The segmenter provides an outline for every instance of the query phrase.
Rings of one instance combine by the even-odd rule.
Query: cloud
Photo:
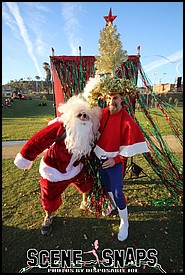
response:
[[[12,24],[12,19],[10,15],[3,9],[2,12],[2,17],[5,22],[5,24],[9,26],[13,33],[15,34],[16,30],[15,26]]]
[[[33,9],[39,11],[43,13],[44,12],[45,14],[45,12],[49,13],[52,12],[51,9],[50,9],[44,5],[41,5],[44,3],[40,2],[25,2],[23,3],[29,7],[29,9]]]
[[[48,7],[44,5],[42,5],[46,3],[36,2],[24,2],[24,6],[26,7],[24,10],[25,15],[26,19],[26,23],[31,31],[33,32],[34,36],[36,39],[34,43],[34,48],[35,52],[39,54],[40,56],[44,57],[48,55],[48,42],[51,38],[50,36],[48,39],[48,30],[50,27],[50,23],[48,19],[48,16],[50,16],[54,13],[53,10]],[[32,11],[30,14],[30,10]]]
[[[62,15],[65,21],[64,30],[68,39],[69,45],[71,50],[71,54],[74,55],[79,55],[79,47],[81,44],[81,42],[78,35],[78,32],[80,28],[80,23],[77,17],[77,11],[81,9],[80,8],[79,3],[74,3],[76,2],[70,3],[67,2],[62,5]]]
[[[182,61],[178,62],[178,64],[176,66],[176,71],[178,75],[181,75],[181,72],[179,70],[179,65],[183,63],[183,61]]]
[[[162,58],[160,59],[159,59],[146,65],[143,65],[143,67],[145,71],[145,72],[149,72],[156,68],[157,68],[169,63],[176,63],[180,61],[181,60],[178,60],[183,58],[183,50],[181,50],[179,51],[174,53],[166,57],[161,55],[156,55],[154,56],[159,56]]]
[[[26,28],[22,17],[19,11],[19,8],[16,2],[5,2],[10,11],[14,18],[19,29],[20,33],[21,36],[27,48],[28,53],[31,58],[33,61],[37,71],[37,74],[41,77],[43,77],[42,73],[40,69],[35,55],[34,55],[32,42],[31,41],[30,39]]]

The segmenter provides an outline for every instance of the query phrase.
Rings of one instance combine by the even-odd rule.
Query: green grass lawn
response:
[[[2,108],[2,141],[17,140],[25,140],[29,139],[32,135],[44,127],[48,124],[48,119],[53,119],[55,116],[55,109],[52,101],[46,100],[42,101],[38,99],[28,100],[19,100],[17,99],[13,101],[12,107],[8,108]],[[42,102],[46,102],[48,106],[40,107],[38,104]]]
[[[120,250],[128,248],[126,247],[141,248],[147,250],[153,248],[157,250],[159,263],[166,272],[171,273],[182,273],[183,267],[183,209],[181,203],[170,201],[171,198],[166,189],[150,172],[150,176],[157,180],[152,183],[146,177],[144,182],[140,179],[134,180],[131,184],[129,179],[125,181],[124,189],[128,204],[129,218],[129,236],[127,240],[123,242],[117,241],[117,235],[119,228],[119,218],[117,214],[106,217],[101,216],[98,218],[91,213],[85,214],[79,207],[81,200],[81,196],[71,184],[66,191],[63,198],[63,204],[56,213],[52,234],[46,237],[40,234],[40,228],[44,217],[44,213],[41,207],[38,168],[40,159],[38,158],[34,163],[32,168],[29,172],[25,172],[14,167],[13,159],[3,160],[2,167],[3,184],[2,189],[2,207],[3,205],[2,219],[3,223],[2,228],[2,255],[3,273],[17,273],[22,268],[26,266],[26,253],[28,249],[34,248],[39,251],[43,250],[60,249],[70,250],[79,249],[85,251],[89,250],[94,240],[98,239],[102,250],[108,248],[113,250],[117,249]],[[145,269],[141,268],[138,272],[143,273],[160,273],[159,270],[148,267]],[[39,269],[35,268],[31,273],[40,273]],[[155,204],[162,199],[161,198],[165,201],[159,205]]]
[[[33,248],[39,251],[44,250],[80,250],[87,251],[92,249],[92,244],[96,238],[99,240],[99,254],[103,249],[120,250],[125,250],[130,247],[134,249],[154,249],[157,251],[158,263],[168,273],[183,273],[183,211],[182,200],[173,198],[164,185],[148,164],[143,155],[135,157],[134,161],[143,168],[146,173],[143,177],[133,178],[127,172],[124,183],[124,192],[128,203],[129,221],[129,236],[127,240],[123,242],[117,241],[117,235],[119,228],[119,217],[116,213],[107,217],[97,217],[92,213],[87,214],[79,208],[81,200],[81,196],[75,188],[71,184],[63,195],[63,204],[56,212],[52,234],[46,237],[40,234],[40,229],[44,216],[44,212],[41,206],[39,180],[39,168],[40,156],[35,160],[31,169],[27,172],[18,169],[14,166],[13,159],[2,159],[2,273],[17,273],[24,267],[26,267],[27,255],[27,250]],[[34,133],[48,123],[47,118],[54,118],[53,102],[48,102],[48,108],[41,108],[37,106],[39,101],[31,101],[15,101],[12,108],[3,110],[3,140],[27,139]],[[160,269],[144,265],[138,269],[138,273],[161,273]],[[46,269],[33,268],[29,273],[46,273]],[[177,153],[179,159],[182,159],[182,153]],[[89,255],[89,259],[94,259],[93,255]]]
[[[32,135],[47,125],[49,119],[53,119],[55,116],[55,109],[53,106],[53,102],[48,100],[43,101],[47,103],[47,107],[39,107],[39,105],[42,101],[36,98],[32,100],[14,100],[11,108],[2,108],[2,141],[15,140],[25,140],[29,139]],[[157,109],[153,109],[150,111],[157,126],[160,131],[163,135],[167,135],[172,134],[171,130],[164,118],[161,114]],[[136,117],[141,123],[145,130],[148,126],[146,118],[140,110],[136,110]],[[182,118],[183,116],[183,109],[180,107],[176,109],[179,117]]]

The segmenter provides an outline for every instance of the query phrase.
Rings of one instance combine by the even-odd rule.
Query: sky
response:
[[[122,49],[127,51],[127,55],[137,55],[137,46],[140,46],[140,61],[143,69],[148,80],[153,84],[167,83],[174,84],[177,77],[183,77],[183,2],[2,2],[2,84],[21,79],[22,77],[25,81],[29,78],[36,80],[35,76],[39,76],[43,81],[47,77],[42,65],[44,61],[50,64],[51,49],[54,48],[54,56],[62,56],[60,55],[72,56],[79,55],[79,45],[81,48],[81,56],[94,56],[99,55],[99,47],[100,31],[105,27],[106,23],[104,16],[108,15],[111,7],[113,16],[117,16],[113,22],[117,29],[122,43]],[[138,86],[142,86],[142,79],[139,75]]]

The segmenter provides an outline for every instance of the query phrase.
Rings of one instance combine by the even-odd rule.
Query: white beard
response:
[[[69,153],[73,154],[73,158],[77,160],[78,159],[79,159],[83,156],[90,155],[90,153],[94,144],[93,141],[94,141],[93,128],[92,129],[93,123],[90,121],[83,121],[78,118],[74,117],[76,118],[71,118],[67,123],[67,125],[63,125],[66,127],[66,136],[65,141],[66,149],[67,147]]]

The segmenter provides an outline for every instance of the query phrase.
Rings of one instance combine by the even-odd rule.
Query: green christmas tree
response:
[[[122,44],[120,39],[120,35],[121,34],[117,33],[117,28],[110,22],[108,22],[108,23],[104,29],[100,31],[99,48],[100,56],[96,56],[95,67],[97,69],[96,73],[101,75],[104,74],[110,74],[113,76],[120,65],[128,59],[127,51],[123,50],[122,49]]]

